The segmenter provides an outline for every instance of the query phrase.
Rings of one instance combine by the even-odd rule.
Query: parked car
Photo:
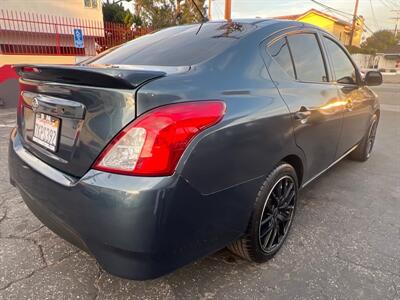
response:
[[[381,84],[381,73],[374,71],[368,72],[363,79],[347,51],[333,36],[318,28],[298,22],[256,19],[226,22],[222,21],[168,28],[127,43],[80,65],[72,66],[29,65],[17,66],[22,91],[18,107],[18,126],[12,131],[9,152],[9,164],[11,183],[18,187],[26,204],[39,219],[60,236],[93,255],[106,271],[119,276],[139,280],[158,277],[226,246],[236,254],[251,261],[266,262],[282,247],[293,221],[299,190],[347,155],[363,162],[371,156],[380,114],[377,97],[367,86]]]

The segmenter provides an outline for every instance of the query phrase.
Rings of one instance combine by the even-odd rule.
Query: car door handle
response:
[[[301,109],[294,114],[294,118],[297,120],[304,120],[310,117],[311,113],[311,111],[304,107],[301,108]]]
[[[351,111],[352,111],[353,107],[353,105],[352,101],[348,101],[345,106],[346,110]]]

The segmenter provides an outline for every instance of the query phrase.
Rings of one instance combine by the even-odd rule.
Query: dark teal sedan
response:
[[[19,189],[26,204],[43,223],[62,237],[93,255],[106,271],[119,276],[139,280],[158,277],[227,246],[235,253],[251,261],[264,262],[274,256],[284,243],[293,221],[299,190],[347,155],[356,160],[365,161],[370,157],[381,112],[376,96],[367,86],[381,84],[382,78],[379,72],[368,72],[363,79],[357,67],[346,50],[335,38],[321,29],[298,22],[255,19],[213,22],[169,28],[134,40],[78,65],[21,65],[15,67],[20,76],[21,92],[18,107],[18,126],[12,131],[9,149],[10,181]]]

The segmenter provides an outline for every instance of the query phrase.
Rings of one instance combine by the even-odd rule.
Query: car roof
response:
[[[90,63],[110,65],[137,65],[160,66],[191,66],[199,64],[208,60],[226,51],[239,43],[244,43],[248,44],[251,39],[256,40],[288,27],[294,28],[304,27],[305,23],[273,19],[265,19],[256,18],[252,19],[234,19],[229,21],[223,20],[212,21],[204,23],[192,24],[170,27],[131,41],[104,55],[94,59]]]
[[[229,22],[245,24],[249,24],[254,25],[266,22],[270,24],[278,21],[280,21],[276,19],[258,18],[237,18],[229,21],[225,20],[219,20],[209,21],[206,23],[225,23]],[[264,24],[267,25],[269,24]]]

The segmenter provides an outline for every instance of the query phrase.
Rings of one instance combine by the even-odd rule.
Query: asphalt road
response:
[[[267,263],[260,265],[247,262],[233,255],[226,250],[222,250],[159,279],[145,282],[138,282],[120,279],[103,272],[91,257],[60,239],[41,224],[30,212],[22,201],[16,189],[8,184],[7,157],[8,134],[14,122],[14,112],[0,109],[0,299],[151,299],[159,298],[166,299],[321,299],[400,299],[400,85],[387,84],[375,89],[381,98],[382,114],[374,154],[368,162],[362,164],[345,159],[301,192],[297,214],[288,240],[277,256]]]

